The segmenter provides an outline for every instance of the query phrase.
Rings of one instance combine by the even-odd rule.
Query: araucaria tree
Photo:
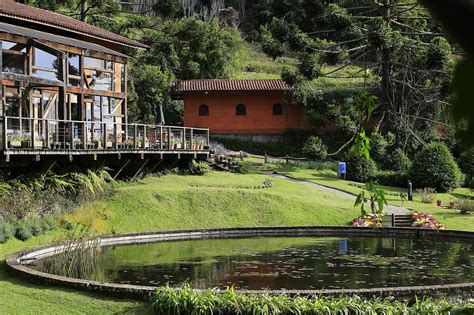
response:
[[[307,21],[291,22],[284,18],[275,19],[261,29],[266,43],[273,43],[266,46],[269,55],[278,56],[274,47],[278,47],[273,41],[277,41],[300,55],[298,68],[301,75],[299,80],[285,72],[286,77],[292,79],[289,83],[297,85],[296,92],[297,100],[306,104],[311,112],[317,111],[319,117],[331,113],[332,119],[354,129],[359,128],[353,104],[343,107],[343,113],[333,114],[327,104],[336,99],[338,104],[345,104],[358,94],[357,90],[342,89],[338,91],[330,91],[329,100],[324,98],[325,91],[314,91],[308,81],[317,82],[319,78],[365,78],[362,88],[380,97],[376,111],[379,119],[376,127],[385,131],[393,131],[396,135],[395,144],[407,151],[413,151],[420,146],[449,135],[450,123],[448,111],[453,65],[453,48],[443,35],[442,30],[431,18],[429,14],[418,2],[405,0],[363,1],[349,0],[330,4],[316,3],[318,11],[312,19],[313,29],[309,29]],[[347,74],[347,70],[354,66],[359,70]],[[348,131],[345,137],[351,137],[353,133]],[[306,80],[301,85],[301,79]]]

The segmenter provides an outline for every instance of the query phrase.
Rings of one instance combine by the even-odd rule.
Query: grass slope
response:
[[[139,183],[121,185],[111,197],[104,201],[88,204],[66,217],[69,221],[76,222],[90,223],[101,233],[117,233],[158,230],[244,226],[297,225],[344,225],[357,215],[357,210],[353,209],[351,202],[324,192],[316,191],[303,185],[282,180],[274,179],[274,187],[266,189],[254,189],[267,177],[259,174],[239,175],[224,173],[210,172],[203,176],[186,176],[170,175],[159,178],[148,178]],[[4,244],[0,244],[0,314],[28,314],[32,313],[63,314],[100,314],[123,313],[143,313],[147,311],[145,303],[123,300],[117,300],[67,289],[42,286],[14,278],[5,272],[4,258],[7,254],[30,247],[51,242],[61,237],[63,231],[56,231],[23,242],[13,239]]]
[[[422,203],[418,195],[415,194],[413,201],[402,202],[398,194],[402,192],[406,193],[406,189],[394,187],[380,186],[387,194],[387,200],[389,204],[394,205],[403,206],[413,210],[434,215],[437,220],[449,229],[458,230],[474,231],[474,213],[460,215],[459,210],[442,207],[437,207],[434,203],[430,204]],[[357,183],[346,180],[339,179],[335,171],[327,170],[319,170],[303,168],[293,165],[288,166],[283,164],[267,164],[268,168],[272,168],[282,174],[296,178],[311,181],[325,186],[335,188],[356,195],[362,190],[361,183]],[[444,205],[447,205],[451,199],[464,198],[469,194],[469,190],[465,188],[458,188],[449,193],[444,193],[436,194],[436,199],[442,200]],[[264,161],[253,158],[254,163],[258,162],[262,163]]]

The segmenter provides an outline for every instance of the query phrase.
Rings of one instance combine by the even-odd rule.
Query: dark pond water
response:
[[[474,282],[474,244],[428,240],[360,238],[267,237],[257,238],[198,240],[155,243],[151,244],[108,247],[102,249],[95,274],[87,277],[97,280],[117,283],[147,285],[180,284],[188,281],[194,288],[205,288],[234,286],[239,289],[311,289],[334,288],[358,288]],[[38,263],[36,269],[42,269],[47,264],[43,261]]]

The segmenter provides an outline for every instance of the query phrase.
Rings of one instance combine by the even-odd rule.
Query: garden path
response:
[[[318,184],[310,181],[299,179],[277,173],[273,173],[274,174],[270,175],[276,178],[287,180],[300,183],[316,189],[325,191],[330,192],[341,197],[355,201],[356,200],[356,196],[352,194],[336,189]],[[411,212],[406,208],[390,205],[386,205],[383,211],[389,214],[401,215],[405,215]]]

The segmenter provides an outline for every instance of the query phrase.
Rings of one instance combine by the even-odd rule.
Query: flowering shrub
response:
[[[413,222],[412,226],[416,228],[433,229],[438,229],[436,230],[445,229],[447,228],[444,225],[439,223],[438,221],[434,219],[432,215],[423,213],[414,212],[412,215]]]
[[[357,218],[353,220],[350,226],[361,227],[382,227],[382,221],[383,213],[382,215],[374,214],[368,214],[370,215],[365,215]]]

